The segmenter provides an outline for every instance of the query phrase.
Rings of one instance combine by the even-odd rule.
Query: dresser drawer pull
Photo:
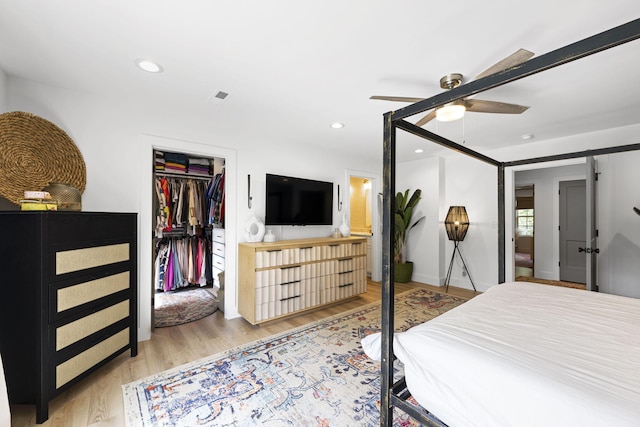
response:
[[[339,285],[339,288],[343,288],[345,287],[352,286],[355,284],[353,283],[346,283],[348,284]]]
[[[288,266],[284,267],[280,267],[280,270],[284,270],[298,268],[301,266],[299,264],[297,265]]]
[[[348,270],[350,271],[339,272],[338,274],[343,275],[341,274],[346,274],[351,273],[354,271],[352,270]]]
[[[296,283],[300,283],[301,281],[299,280],[295,280],[297,281],[293,281],[281,283],[279,285],[281,286],[288,285]]]
[[[297,296],[287,297],[289,298],[284,298],[280,299],[281,302],[284,301],[290,300],[295,298],[299,298],[301,296],[299,295],[295,295]]]

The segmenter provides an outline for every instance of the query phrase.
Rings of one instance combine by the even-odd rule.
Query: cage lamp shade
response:
[[[445,227],[449,240],[456,241],[463,241],[466,235],[469,225],[468,215],[464,206],[451,206],[447,214],[445,221]]]

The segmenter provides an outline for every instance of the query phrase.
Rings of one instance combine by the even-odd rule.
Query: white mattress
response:
[[[640,426],[640,300],[559,287],[521,282],[493,286],[490,290],[430,321],[394,336],[394,353],[404,365],[408,388],[420,404],[450,426]],[[380,338],[378,334],[363,339],[362,345],[368,355],[380,360]]]

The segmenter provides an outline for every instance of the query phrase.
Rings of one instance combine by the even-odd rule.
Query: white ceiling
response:
[[[349,154],[382,159],[382,114],[407,104],[369,100],[370,95],[429,97],[441,91],[438,81],[445,74],[459,72],[469,79],[521,47],[539,55],[640,17],[640,3],[636,0],[537,0],[524,3],[511,0],[461,0],[449,2],[421,0],[271,0],[90,0],[0,0],[0,66],[6,74],[56,86],[129,99],[143,98],[160,105],[175,106],[213,120],[251,141],[278,141],[284,144],[312,144]],[[640,84],[636,81],[640,64],[640,40],[481,94],[476,97],[531,106],[523,115],[468,113],[463,120],[444,125],[433,120],[424,127],[480,150],[524,143],[520,135],[530,133],[536,136],[526,143],[640,122]],[[426,143],[407,136],[399,142],[398,160],[418,158],[412,151]],[[151,58],[164,66],[164,73],[154,75],[142,72],[133,65],[136,58]],[[211,96],[221,90],[230,94],[225,101],[208,102]],[[342,130],[330,129],[331,122],[346,123]]]

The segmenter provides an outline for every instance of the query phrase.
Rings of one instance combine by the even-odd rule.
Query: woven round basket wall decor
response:
[[[71,138],[64,131],[54,124],[36,115],[25,112],[16,111],[0,114],[0,196],[18,205],[24,197],[24,191],[39,191],[51,183],[66,183],[83,192],[86,184],[86,167],[81,153]]]

